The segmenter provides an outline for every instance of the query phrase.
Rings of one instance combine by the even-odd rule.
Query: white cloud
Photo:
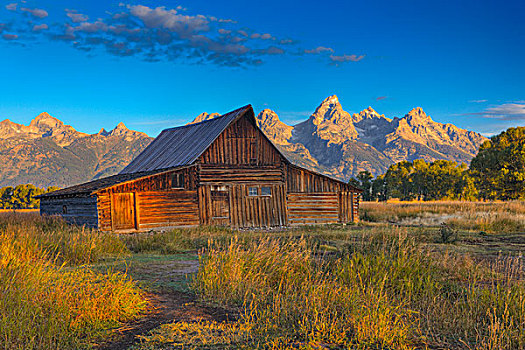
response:
[[[27,12],[34,16],[34,17],[42,19],[43,18],[48,17],[48,12],[42,9],[33,8],[35,9],[27,8],[21,8],[21,11]]]
[[[8,10],[12,11],[16,11],[17,9],[18,4],[16,3],[11,3],[7,5],[4,7]]]
[[[67,14],[66,15],[70,18],[73,23],[78,23],[88,21],[89,17],[88,16],[77,12],[78,11],[72,10],[68,10],[66,9]]]
[[[191,16],[185,15],[181,15],[174,9],[168,10],[164,7],[158,7],[154,9],[141,5],[135,5],[129,7],[131,14],[141,20],[148,28],[163,28],[177,33],[182,37],[186,37],[196,33],[209,30],[209,22],[204,15],[199,15]]]

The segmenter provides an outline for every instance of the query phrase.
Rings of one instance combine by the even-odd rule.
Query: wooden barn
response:
[[[295,224],[339,223],[357,222],[358,218],[358,197],[360,190],[346,183],[292,164],[264,134],[257,125],[252,107],[248,105],[214,119],[165,130],[119,174],[49,193],[40,196],[40,211],[42,215],[61,215],[69,222],[109,231],[147,230],[151,228],[195,225],[229,225],[233,227],[268,227]]]

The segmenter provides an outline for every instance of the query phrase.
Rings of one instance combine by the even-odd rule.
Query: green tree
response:
[[[350,178],[348,182],[349,185],[359,188],[361,188],[360,185],[359,181],[354,178]]]
[[[403,161],[392,165],[387,171],[384,178],[385,183],[387,192],[387,198],[398,198],[402,200],[409,200],[413,199],[414,194],[413,189],[413,180],[410,175],[414,172],[413,163],[407,161]]]
[[[357,176],[357,180],[359,181],[360,187],[363,191],[362,195],[364,201],[369,201],[373,199],[372,196],[372,183],[373,175],[368,171],[360,171]]]
[[[42,189],[30,184],[21,184],[14,188],[9,186],[0,189],[0,208],[5,209],[34,209],[39,208],[39,200],[35,198],[38,195],[57,190],[60,188],[52,186],[46,189]]]
[[[375,178],[372,183],[372,193],[371,197],[375,200],[376,199],[380,201],[386,201],[387,199],[387,195],[386,184],[385,180],[384,175],[380,175]]]
[[[480,148],[478,153],[471,162],[470,169],[481,198],[488,199],[500,199],[504,200],[521,199],[525,199],[525,127],[519,127],[515,128],[511,128],[483,143]]]

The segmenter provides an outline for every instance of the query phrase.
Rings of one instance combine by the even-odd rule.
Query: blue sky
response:
[[[0,7],[0,118],[26,124],[41,112],[46,111],[81,131],[93,133],[102,127],[110,129],[122,121],[130,128],[146,132],[154,136],[164,128],[186,123],[202,112],[225,112],[251,102],[257,112],[267,107],[275,110],[283,121],[292,124],[305,119],[326,96],[336,93],[346,111],[357,112],[369,106],[389,117],[401,117],[414,107],[420,106],[437,121],[450,123],[489,135],[513,126],[525,125],[525,1],[285,1],[141,1],[28,0],[24,1],[7,0]]]

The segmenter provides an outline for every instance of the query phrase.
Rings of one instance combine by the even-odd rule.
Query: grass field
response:
[[[39,218],[33,214],[0,213],[0,312],[0,332],[3,347],[9,349],[33,348],[170,349],[451,349],[525,349],[525,288],[522,253],[525,249],[524,221],[525,205],[519,202],[503,203],[476,203],[436,202],[432,203],[363,203],[361,224],[300,227],[284,230],[258,231],[233,231],[222,228],[196,228],[159,233],[119,236],[70,227],[57,220]]]

